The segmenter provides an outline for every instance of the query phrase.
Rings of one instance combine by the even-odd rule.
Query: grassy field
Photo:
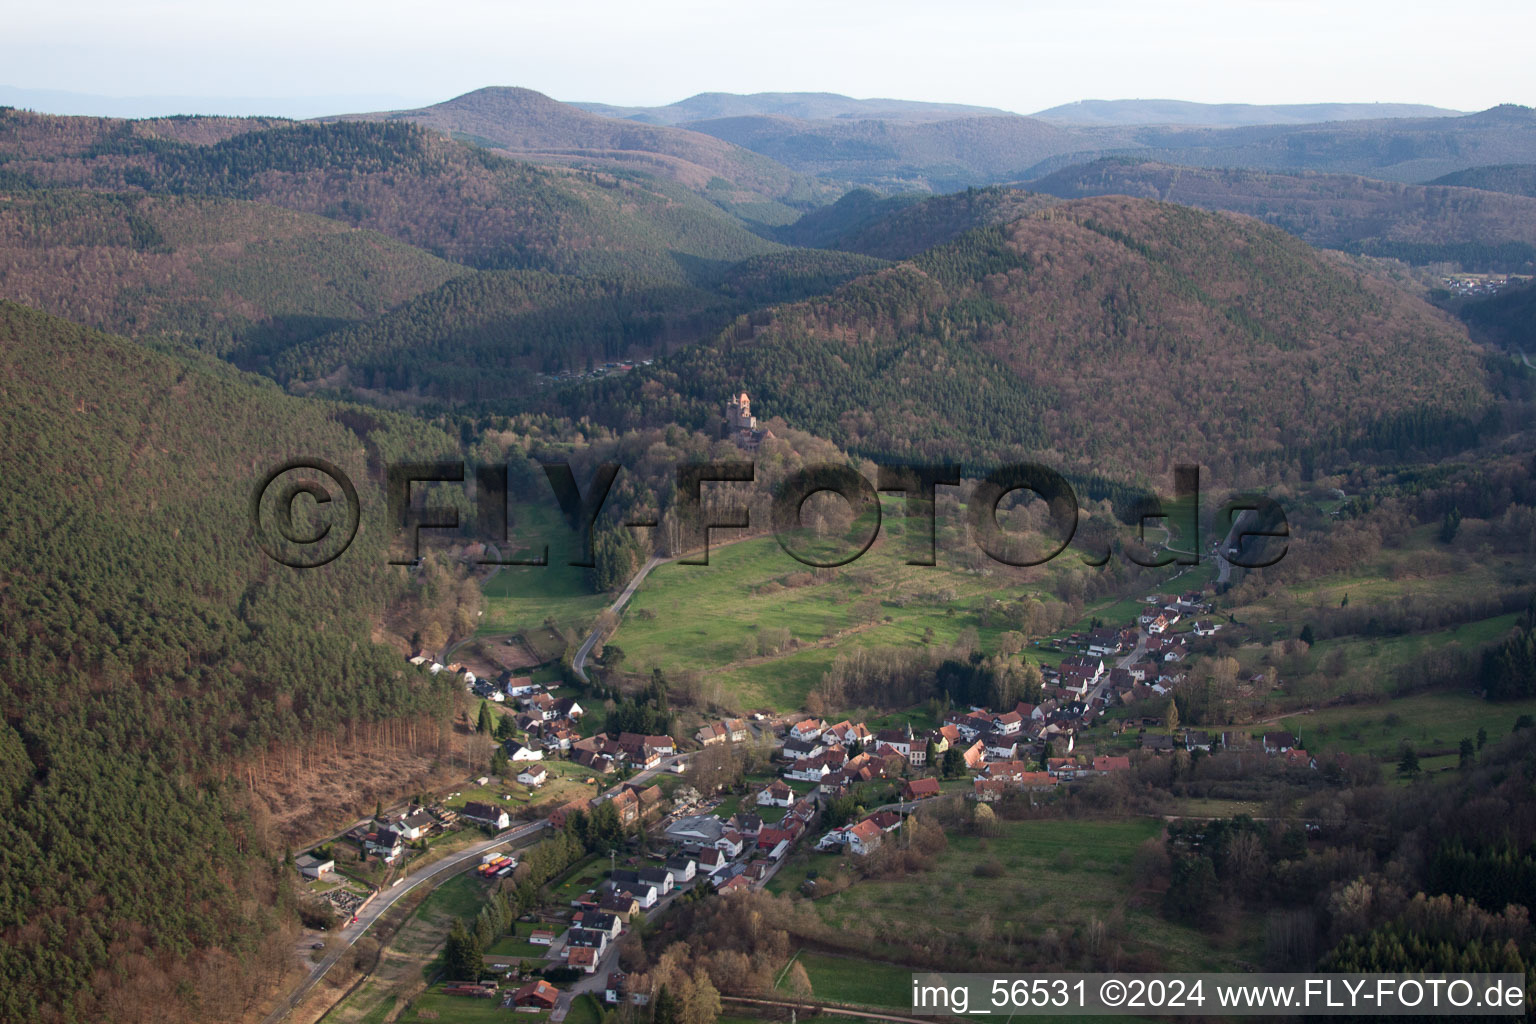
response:
[[[588,994],[579,996],[573,1001],[565,1020],[567,1024],[600,1024],[603,1013],[603,1007],[596,997]]]
[[[625,649],[630,671],[693,669],[720,683],[719,699],[740,709],[765,707],[787,712],[799,707],[839,653],[859,648],[953,643],[965,629],[974,629],[984,650],[994,646],[1002,628],[980,626],[978,612],[984,598],[1016,599],[1030,593],[1049,598],[1054,576],[1070,568],[1070,556],[1028,571],[996,566],[978,571],[956,529],[942,529],[938,567],[909,566],[902,519],[888,516],[879,542],[857,561],[819,578],[784,552],[772,536],[712,548],[708,567],[673,563],[656,568],[638,591],[614,640]],[[1084,609],[1085,622],[1107,613],[1130,619],[1137,595],[1104,599]],[[770,649],[775,633],[782,630],[792,639],[785,647]],[[887,501],[887,516],[897,507]]]
[[[499,997],[490,999],[443,995],[441,985],[434,985],[416,999],[397,1019],[404,1022],[427,1021],[448,1021],[454,1024],[476,1024],[483,1021],[505,1022],[509,1020],[526,1021],[547,1020],[548,1012],[526,1013],[515,1013],[501,1007]]]
[[[882,962],[801,951],[796,958],[804,967],[811,983],[813,996],[824,999],[892,1009],[910,1009],[912,1004],[911,989],[911,968]],[[789,992],[781,980],[779,987],[781,992]]]
[[[1244,969],[1256,956],[1254,935],[1215,937],[1165,921],[1156,913],[1156,901],[1133,891],[1130,867],[1138,846],[1161,833],[1164,823],[1155,819],[1122,820],[1055,820],[1008,823],[997,838],[951,835],[948,849],[933,872],[892,881],[859,881],[844,891],[812,902],[824,919],[847,932],[869,936],[872,950],[878,949],[883,935],[908,934],[915,908],[942,908],[942,913],[922,912],[923,930],[973,940],[983,927],[999,928],[1023,919],[1064,932],[1098,921],[1121,922],[1119,940],[1129,954],[1158,958],[1168,970]],[[811,869],[825,876],[837,869],[840,854],[812,854],[784,867],[771,888],[791,892]],[[1006,869],[1001,877],[978,881],[975,868],[995,859]],[[839,999],[835,992],[817,989],[819,995]]]
[[[551,503],[551,507],[520,505],[511,508],[513,535],[530,546],[517,557],[536,557],[544,542],[549,544],[549,566],[503,566],[484,587],[485,607],[478,634],[483,635],[524,634],[542,655],[550,652],[542,627],[547,619],[553,619],[561,628],[581,635],[612,598],[608,595],[591,593],[584,570],[568,565],[575,551],[574,536]]]
[[[590,771],[573,762],[550,759],[541,762],[548,772],[548,779],[542,787],[533,790],[515,780],[515,775],[504,779],[492,778],[487,786],[467,786],[455,791],[458,795],[449,798],[443,803],[451,809],[460,810],[467,802],[485,802],[503,808],[515,816],[520,809],[529,806],[552,806],[577,797],[590,797],[596,794],[596,783],[586,783],[587,778],[595,778]]]
[[[1383,703],[1328,708],[1283,719],[1281,726],[1298,736],[1311,754],[1339,751],[1368,753],[1381,759],[1395,759],[1404,741],[1420,750],[1457,747],[1462,738],[1475,739],[1479,727],[1486,729],[1491,742],[1509,734],[1519,715],[1536,715],[1536,699],[1494,704],[1469,693],[1424,693],[1394,699]],[[1437,767],[1427,761],[1422,764],[1426,769]]]

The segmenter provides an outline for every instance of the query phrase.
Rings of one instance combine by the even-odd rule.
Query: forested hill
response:
[[[1433,185],[1457,186],[1509,193],[1529,197],[1536,197],[1536,163],[1499,165],[1475,167],[1445,175],[1429,183]]]
[[[813,184],[775,161],[725,141],[679,127],[637,123],[589,112],[525,88],[494,87],[480,89],[432,106],[413,110],[346,115],[336,120],[409,121],[507,155],[548,162],[593,161],[618,165],[672,179],[695,190],[706,190],[723,201],[802,199],[812,195]]]
[[[456,450],[450,439],[426,426],[376,413],[297,399],[213,360],[173,358],[8,302],[0,302],[0,432],[12,441],[0,454],[7,486],[0,496],[0,558],[6,568],[0,590],[0,811],[8,836],[0,846],[0,1020],[227,1020],[242,1013],[254,986],[291,961],[291,943],[273,934],[288,897],[276,871],[280,857],[245,811],[244,784],[227,779],[242,756],[303,744],[317,733],[397,719],[423,720],[434,737],[448,693],[369,640],[372,621],[406,583],[385,565],[383,503],[374,470],[388,459],[437,457]],[[363,521],[354,546],[330,565],[304,572],[277,566],[252,542],[247,508],[258,480],[277,461],[300,455],[322,456],[344,468],[361,491]]]
[[[173,120],[174,132],[161,129],[164,122],[49,117],[0,109],[0,192],[47,186],[245,199],[327,217],[352,226],[372,229],[446,259],[481,268],[527,268],[680,281],[715,275],[727,264],[778,249],[716,205],[685,187],[637,173],[561,170],[509,160],[408,123],[251,123],[216,119],[201,132],[198,119]]]
[[[1027,188],[1067,199],[1104,195],[1128,195],[1254,215],[1317,246],[1403,259],[1413,263],[1456,262],[1469,269],[1519,269],[1536,262],[1536,199],[1476,188],[1412,185],[1337,174],[1280,174],[1249,170],[1183,167],[1118,157],[1066,169],[1029,183]]]
[[[1069,202],[1002,226],[979,229],[887,271],[857,279],[829,297],[785,307],[750,338],[732,334],[632,375],[561,396],[567,411],[625,424],[674,420],[706,426],[717,416],[719,396],[744,385],[758,409],[861,453],[938,461],[1042,458],[1059,467],[1125,475],[1156,474],[1176,460],[1204,462],[1229,481],[1253,480],[1318,453],[1392,446],[1400,450],[1466,440],[1487,399],[1478,351],[1461,328],[1430,307],[1256,221],[1144,200],[1108,198]]]
[[[91,326],[143,338],[177,342],[244,362],[357,320],[372,318],[468,270],[388,237],[327,218],[245,200],[49,189],[0,193],[0,295]]]
[[[456,278],[378,318],[344,327],[294,346],[256,365],[285,382],[323,382],[328,386],[400,391],[495,409],[526,396],[534,382],[533,373],[577,372],[710,339],[735,318],[768,305],[826,293],[854,277],[886,266],[884,261],[856,254],[816,250],[787,250],[741,261],[707,289],[688,285],[637,283],[620,278],[581,278],[538,271],[487,271]]]
[[[807,212],[796,222],[778,230],[775,236],[786,243],[857,252],[886,259],[903,259],[948,242],[967,231],[980,227],[1005,223],[1057,203],[1055,197],[1002,186],[995,186],[935,196],[906,194],[883,198],[868,189],[854,189],[830,206]]]

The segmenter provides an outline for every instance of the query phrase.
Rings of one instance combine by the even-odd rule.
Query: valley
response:
[[[1518,105],[1080,101],[1021,115],[998,105],[783,92],[701,93],[675,103],[559,101],[535,88],[487,86],[435,103],[300,119],[189,114],[133,120],[0,108],[0,408],[8,486],[0,497],[0,806],[14,839],[0,847],[0,1021],[543,1021],[589,1024],[711,1024],[833,1012],[902,1017],[913,972],[1492,971],[1535,976],[1536,823],[1527,789],[1536,736],[1536,251],[1536,112]]]

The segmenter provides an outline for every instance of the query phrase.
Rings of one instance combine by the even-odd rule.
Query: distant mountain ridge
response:
[[[782,116],[805,120],[874,119],[892,121],[928,121],[980,116],[1019,116],[1011,112],[997,108],[964,104],[878,98],[857,99],[835,93],[813,92],[770,92],[750,94],[706,92],[663,106],[624,106],[593,102],[572,102],[573,106],[604,116],[641,121],[645,123],[675,125],[700,120],[746,116]]]
[[[1253,170],[1182,167],[1122,157],[1109,158],[1065,169],[1027,184],[1029,189],[1066,199],[1108,195],[1128,195],[1256,216],[1316,246],[1405,259],[1412,263],[1460,262],[1468,269],[1520,269],[1536,260],[1536,200],[1528,196],[1449,185],[1414,185],[1341,174],[1283,174]]]
[[[627,121],[592,113],[529,89],[514,87],[487,87],[420,109],[348,114],[322,120],[351,121],[410,121],[457,139],[521,159],[558,163],[605,162],[675,180],[694,190],[722,193],[725,200],[807,198],[810,192],[800,175],[768,158],[722,139],[683,128]]]
[[[893,191],[943,191],[1037,177],[1106,156],[1128,156],[1170,164],[1283,172],[1308,171],[1352,174],[1392,181],[1421,182],[1479,165],[1536,163],[1536,112],[1523,106],[1505,105],[1469,115],[1227,127],[1133,125],[1083,126],[1031,117],[982,117],[914,123],[883,121],[812,121],[762,115],[690,122],[690,129],[732,141],[802,173]]]
[[[1082,126],[1175,125],[1209,127],[1231,127],[1284,124],[1310,124],[1339,121],[1460,116],[1467,112],[1427,105],[1399,103],[1327,103],[1260,105],[1240,103],[1204,103],[1165,99],[1124,99],[1120,100],[1081,100],[1032,113],[1034,118]]]

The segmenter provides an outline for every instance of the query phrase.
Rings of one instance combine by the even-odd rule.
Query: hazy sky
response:
[[[734,3],[654,2],[538,3],[453,0],[436,4],[395,0],[267,0],[263,2],[52,0],[8,6],[0,39],[0,83],[16,87],[124,96],[396,97],[413,104],[437,101],[485,85],[523,85],[562,99],[650,105],[670,102],[703,91],[829,91],[857,95],[974,103],[1026,113],[1075,99],[1132,97],[1268,103],[1340,101],[1418,102],[1471,110],[1507,101],[1536,104],[1530,42],[1536,35],[1536,4],[1529,0],[1435,3],[1407,0],[1282,0],[1005,2],[1001,0]]]

